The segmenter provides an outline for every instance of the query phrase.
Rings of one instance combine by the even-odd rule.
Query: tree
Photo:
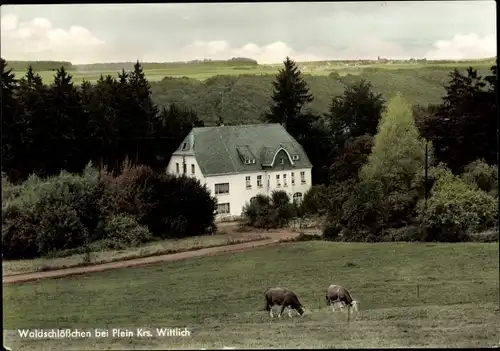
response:
[[[373,137],[369,135],[363,135],[361,136],[347,139],[343,148],[339,150],[335,159],[329,170],[331,177],[330,179],[332,183],[344,182],[350,179],[359,180],[358,177],[360,169],[367,161],[373,145]]]
[[[425,142],[420,136],[415,124],[412,114],[411,108],[401,95],[396,95],[389,103],[386,111],[382,117],[374,143],[371,154],[369,155],[367,164],[362,168],[360,176],[361,180],[377,179],[381,181],[384,186],[385,193],[388,194],[393,191],[408,191],[414,187],[414,181],[424,168],[425,158]]]
[[[377,203],[381,209],[379,213],[385,213],[386,225],[390,227],[398,227],[406,225],[415,214],[415,208],[424,186],[422,174],[424,174],[426,142],[419,134],[414,122],[410,105],[399,94],[389,101],[387,110],[382,117],[371,153],[366,164],[361,169],[360,175],[361,183],[372,182],[379,182],[384,200]],[[429,160],[432,153],[431,146],[427,144]]]
[[[44,101],[44,121],[45,139],[44,158],[49,166],[47,172],[50,174],[58,174],[62,169],[72,172],[81,172],[89,160],[84,140],[86,139],[87,123],[81,101],[80,93],[74,85],[72,81],[72,76],[68,74],[63,66],[55,72],[54,82],[49,88]]]
[[[15,151],[20,139],[20,132],[18,124],[18,102],[15,97],[15,90],[17,86],[17,82],[11,68],[7,70],[7,62],[2,58],[0,58],[1,82],[1,98],[2,120],[2,168],[8,175],[10,169],[16,161]]]
[[[436,158],[440,161],[445,162],[454,173],[461,173],[466,165],[477,159],[483,159],[490,165],[498,162],[496,153],[497,133],[496,76],[491,76],[484,78],[478,75],[476,70],[469,68],[464,75],[457,70],[450,73],[450,81],[445,87],[446,93],[441,104],[437,110],[427,114],[419,124],[422,135],[433,142]],[[491,70],[493,74],[497,73],[494,65]]]
[[[26,179],[31,173],[44,174],[47,167],[47,158],[43,156],[44,144],[48,134],[44,134],[44,120],[45,106],[44,102],[47,96],[48,87],[44,85],[40,76],[34,72],[32,67],[29,66],[25,75],[19,81],[19,85],[16,93],[19,104],[19,111],[17,119],[18,133],[18,144],[15,153],[15,163],[9,165],[9,173],[17,172],[17,180]]]
[[[274,89],[272,97],[272,104],[269,113],[265,114],[265,119],[271,123],[281,123],[286,129],[288,123],[300,117],[302,109],[306,104],[313,101],[313,97],[295,62],[288,57],[284,62],[284,68],[279,70],[275,80],[272,84]]]
[[[355,138],[364,135],[374,136],[377,131],[377,126],[385,109],[385,102],[381,94],[376,94],[372,91],[372,87],[371,83],[364,80],[346,85],[343,96],[335,96],[332,100],[329,113],[327,117],[330,122],[330,127],[334,142],[336,147],[340,148],[344,147],[345,141],[350,138]]]

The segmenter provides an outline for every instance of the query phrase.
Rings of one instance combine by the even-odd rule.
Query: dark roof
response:
[[[245,172],[262,170],[264,166],[268,166],[272,163],[273,157],[280,148],[284,148],[291,156],[298,156],[298,160],[293,160],[294,168],[311,168],[312,165],[302,147],[280,124],[254,124],[250,125],[226,126],[194,128],[175,151],[174,155],[194,155],[204,176]],[[187,148],[182,150],[185,143]],[[244,159],[248,160],[246,165]]]

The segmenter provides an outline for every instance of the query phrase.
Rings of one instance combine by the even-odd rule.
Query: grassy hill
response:
[[[61,279],[4,287],[4,341],[11,349],[39,350],[42,341],[47,349],[132,349],[223,347],[257,348],[442,347],[489,347],[499,343],[498,312],[498,244],[334,243],[318,241],[257,249],[244,253],[222,254],[210,257],[135,268],[129,268]],[[98,328],[127,328],[136,332],[136,328],[163,328],[187,327],[191,332],[191,337],[117,337],[44,340],[21,339],[11,330],[21,328],[77,328],[82,331]],[[297,293],[301,301],[309,310],[303,318],[296,317],[271,320],[264,310],[263,291],[270,286],[288,287]],[[347,323],[345,314],[333,314],[324,306],[324,291],[331,282],[345,285],[360,303],[360,311],[356,320]]]
[[[226,124],[251,123],[258,122],[260,115],[268,108],[272,91],[271,84],[281,64],[260,65],[256,62],[244,58],[225,61],[207,61],[184,63],[143,63],[147,78],[151,82],[154,101],[162,106],[177,103],[194,109],[207,125],[212,125],[221,116]],[[315,97],[314,102],[309,106],[312,111],[322,113],[327,111],[332,97],[342,93],[346,84],[362,79],[371,81],[376,92],[381,93],[387,100],[397,92],[401,92],[412,104],[420,104],[439,103],[444,91],[443,85],[447,79],[449,72],[455,68],[463,71],[469,66],[476,68],[483,74],[489,74],[489,68],[495,63],[494,58],[474,61],[430,61],[425,63],[395,62],[391,64],[383,64],[375,62],[335,61],[315,62],[302,62],[298,63]],[[84,80],[95,81],[102,75],[116,75],[121,69],[130,70],[134,63],[121,63],[82,65],[74,65],[65,62],[73,76],[74,82],[80,84]],[[45,83],[51,82],[54,74],[52,70],[38,71]],[[25,74],[20,68],[28,64],[17,61],[12,64],[17,77]],[[39,67],[51,67],[57,64],[52,62],[40,62]]]

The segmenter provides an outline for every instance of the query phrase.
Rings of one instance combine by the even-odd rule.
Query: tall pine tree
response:
[[[287,56],[284,64],[284,68],[280,69],[275,81],[272,83],[274,89],[272,97],[272,104],[269,113],[265,114],[265,119],[271,123],[280,123],[287,129],[288,125],[293,123],[296,119],[300,118],[303,106],[313,101],[313,97],[309,90],[308,86],[295,62]]]

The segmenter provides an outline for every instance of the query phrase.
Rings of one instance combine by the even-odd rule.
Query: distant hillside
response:
[[[260,115],[266,111],[269,105],[272,88],[273,75],[253,75],[223,76],[219,75],[209,78],[204,81],[188,78],[164,78],[163,80],[151,83],[154,101],[161,105],[176,103],[194,109],[207,124],[214,124],[220,115],[226,124],[251,123],[258,122]],[[327,76],[315,76],[306,74],[305,78],[310,87],[315,99],[309,106],[311,110],[317,113],[324,113],[328,111],[332,97],[343,93],[346,84],[362,79],[372,82],[375,92],[380,93],[387,99],[400,91],[411,103],[426,105],[430,103],[439,103],[445,92],[443,85],[447,82],[448,76],[453,67],[422,67],[418,69],[380,69],[368,67],[360,70],[358,75],[349,74],[342,76],[335,72]],[[489,66],[484,65],[477,68],[484,75],[489,74]]]

